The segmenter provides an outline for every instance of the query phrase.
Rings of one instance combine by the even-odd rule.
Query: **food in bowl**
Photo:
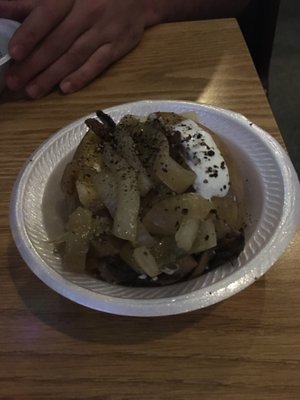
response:
[[[69,270],[89,274],[110,283],[133,286],[153,286],[168,285],[194,278],[237,257],[244,247],[244,235],[243,231],[244,207],[243,181],[228,147],[218,136],[200,124],[193,114],[179,114],[168,112],[154,112],[144,118],[126,114],[117,125],[105,112],[97,111],[97,117],[85,120],[88,130],[75,152],[72,160],[65,168],[61,183],[70,210],[64,233],[56,241],[58,249],[62,252],[64,267]]]

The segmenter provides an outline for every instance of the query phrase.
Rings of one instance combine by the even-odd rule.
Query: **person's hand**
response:
[[[15,61],[10,68],[7,78],[7,86],[14,91],[24,89],[31,98],[38,98],[47,94],[54,87],[59,84],[61,90],[65,93],[69,93],[79,90],[101,73],[111,64],[127,53],[138,44],[142,36],[145,25],[145,19],[142,0],[42,0],[38,1],[22,0],[0,0],[0,12],[0,16],[7,16],[1,10],[2,3],[20,4],[16,8],[21,18],[20,3],[24,2],[23,17],[29,10],[29,14],[11,40],[9,46],[9,53]],[[13,12],[8,16],[14,18]]]
[[[25,19],[41,0],[0,0],[0,18],[4,18],[11,19],[21,22]]]

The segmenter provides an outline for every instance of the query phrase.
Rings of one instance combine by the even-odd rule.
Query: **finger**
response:
[[[29,82],[36,76],[56,62],[62,55],[70,49],[77,38],[85,32],[89,25],[89,21],[86,19],[82,19],[80,14],[74,15],[71,12],[64,20],[29,56],[23,62],[14,64],[10,69],[7,79],[7,85],[12,90],[19,90]],[[92,37],[90,40],[98,44],[92,46],[93,51],[97,48],[99,43],[99,33],[97,37]],[[76,46],[76,50],[80,51],[84,51],[86,47],[84,44],[87,40],[84,35],[82,50],[80,46]],[[80,56],[71,51],[70,57],[71,55],[76,61]],[[75,25],[77,29],[73,29]]]
[[[13,19],[14,20],[21,22],[26,18],[32,9],[32,4],[31,2],[23,1],[17,1],[1,0],[0,3],[0,14],[1,18]]]
[[[73,1],[71,0],[65,0],[61,1],[57,0],[44,0],[36,6],[13,36],[9,44],[9,53],[13,59],[19,61],[23,60],[42,39],[56,26],[57,26],[69,11],[71,9]]]
[[[82,88],[94,79],[108,67],[112,63],[117,59],[116,53],[113,51],[113,47],[112,43],[106,43],[100,47],[92,55],[78,70],[72,73],[63,80],[59,85],[62,92],[67,94],[72,93]]]
[[[63,93],[68,94],[79,90],[92,81],[113,63],[126,54],[136,46],[140,40],[140,36],[133,32],[133,36],[130,37],[122,35],[118,37],[117,36],[113,42],[108,42],[99,47],[85,63],[79,69],[68,76],[59,85]],[[127,39],[124,41],[124,36]]]
[[[89,30],[79,37],[67,52],[61,56],[58,60],[29,83],[26,88],[26,92],[30,98],[39,98],[45,95],[67,76],[81,67],[96,50],[99,46],[97,40],[99,40],[99,33],[95,30]]]

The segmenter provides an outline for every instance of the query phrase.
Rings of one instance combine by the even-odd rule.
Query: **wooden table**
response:
[[[27,157],[41,142],[62,126],[96,109],[140,99],[183,99],[209,103],[241,112],[282,142],[280,134],[237,24],[234,20],[209,21],[162,25],[148,31],[140,46],[87,88],[71,96],[62,96],[56,93],[36,102],[2,100],[0,106],[1,150],[0,245],[1,257],[0,280],[0,398],[9,400],[76,399],[130,400],[185,399],[288,400],[300,398],[300,296],[299,252],[300,238],[299,232],[286,252],[265,276],[243,292],[211,308],[182,315],[160,318],[144,318],[119,317],[90,310],[71,302],[52,291],[36,278],[19,256],[9,232],[8,213],[9,197],[16,175]]]

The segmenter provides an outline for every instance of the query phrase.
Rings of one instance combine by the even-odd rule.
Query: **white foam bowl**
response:
[[[299,182],[291,161],[281,146],[268,134],[239,114],[211,106],[187,102],[165,101],[143,101],[122,105],[105,110],[116,122],[127,113],[146,115],[154,111],[195,112],[202,123],[220,135],[234,151],[237,164],[246,182],[247,212],[250,216],[246,230],[246,244],[244,250],[233,264],[228,263],[198,278],[166,287],[148,288],[135,288],[112,285],[95,279],[83,274],[77,274],[64,271],[60,257],[53,252],[53,247],[49,241],[63,231],[62,215],[63,199],[59,183],[64,167],[71,157],[76,147],[86,131],[84,120],[94,114],[85,117],[60,130],[40,147],[29,159],[16,181],[12,195],[10,216],[11,228],[17,247],[23,258],[33,272],[50,287],[67,298],[91,308],[115,314],[138,316],[156,316],[176,314],[202,308],[221,301],[244,289],[265,273],[281,255],[294,235],[300,220],[300,195]]]
[[[0,94],[3,89],[5,85],[5,74],[7,69],[9,65],[10,59],[11,59],[8,53],[8,45],[11,38],[16,30],[20,26],[19,22],[13,21],[14,20],[2,19],[0,17]]]

